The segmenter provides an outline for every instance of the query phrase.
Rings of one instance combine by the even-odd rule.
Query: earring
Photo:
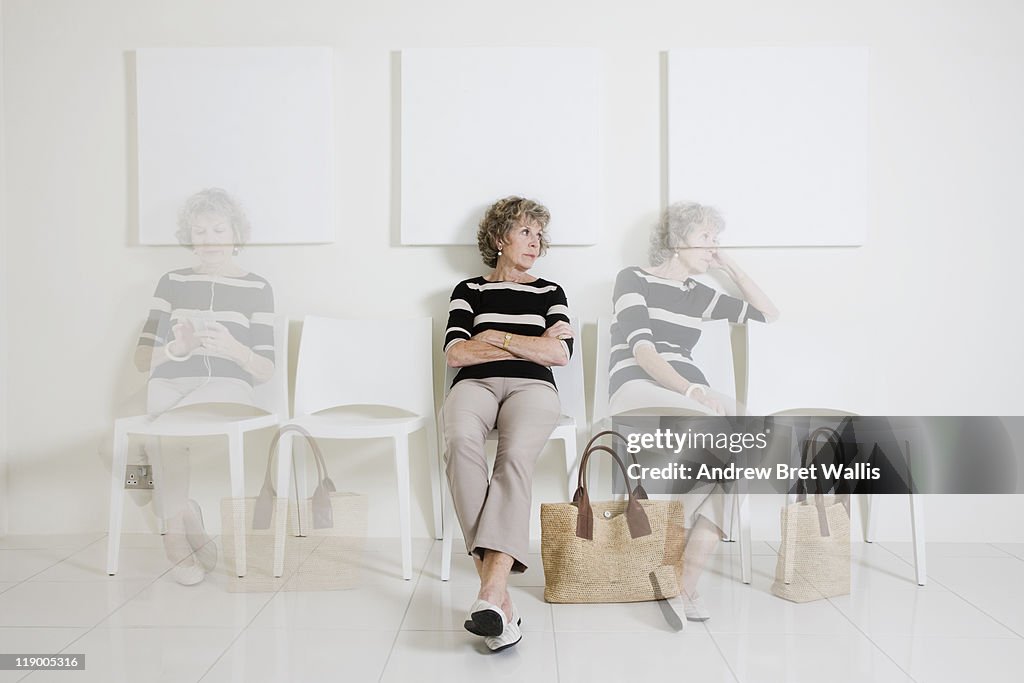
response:
[[[502,256],[502,249],[501,245],[498,245],[498,249],[497,254],[499,257]]]
[[[234,248],[233,246],[232,254],[236,256],[238,255],[240,250],[239,249],[236,245]]]

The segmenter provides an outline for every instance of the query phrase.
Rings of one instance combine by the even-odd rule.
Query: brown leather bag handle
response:
[[[597,445],[590,448],[584,453],[580,468],[581,472],[580,484],[573,497],[573,503],[578,506],[576,536],[588,540],[593,540],[593,512],[588,491],[586,485],[586,472],[591,454],[599,450],[609,453],[620,468],[627,483],[627,489],[629,497],[625,513],[631,538],[636,538],[652,534],[649,520],[633,490],[628,488],[628,474],[625,466],[622,461],[614,451],[606,446]]]
[[[805,443],[801,459],[801,467],[808,467],[814,459],[812,450],[817,443],[820,435],[825,435],[826,441],[831,448],[834,457],[845,462],[845,448],[841,439],[836,431],[829,427],[819,427],[812,432]],[[825,506],[821,478],[817,477],[815,481],[815,505],[817,509],[820,535],[824,537],[831,535],[830,527]],[[797,503],[807,501],[807,488],[805,480],[801,479],[798,483]],[[847,500],[842,502],[849,512],[849,504]]]
[[[604,436],[611,435],[618,438],[628,445],[628,439],[619,432],[611,430],[606,430],[600,432],[593,436],[584,448],[584,453],[590,451],[597,440]],[[642,486],[642,482],[638,481],[634,489],[636,496],[640,499],[644,500],[648,499],[648,495],[646,491]],[[631,460],[631,464],[639,465],[634,454],[628,451]],[[578,487],[582,485],[582,477],[578,475]],[[628,480],[625,484],[628,490]],[[579,472],[582,473],[582,464]]]

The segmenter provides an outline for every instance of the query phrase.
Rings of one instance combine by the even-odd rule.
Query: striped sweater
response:
[[[465,341],[484,330],[497,330],[519,335],[539,337],[548,328],[560,321],[569,322],[570,318],[565,293],[559,285],[540,278],[531,283],[489,282],[483,276],[461,281],[452,292],[444,346],[445,353],[455,344]],[[494,377],[507,377],[543,380],[555,384],[551,369],[528,360],[518,359],[494,361],[461,368],[454,379],[453,384],[465,379],[480,379]],[[567,357],[572,357],[573,339],[562,340]]]
[[[764,314],[743,300],[722,293],[691,278],[681,282],[652,275],[635,266],[621,270],[617,277],[613,294],[614,318],[611,329],[610,378],[609,394],[613,394],[626,382],[638,379],[651,379],[634,358],[638,346],[649,345],[683,377],[689,381],[707,385],[706,377],[693,362],[692,353],[701,336],[701,320],[726,319],[734,323],[744,323],[749,320],[764,321]]]
[[[274,362],[274,298],[270,282],[252,272],[239,277],[216,276],[195,272],[192,267],[168,272],[160,279],[153,297],[149,316],[138,341],[138,346],[153,346],[156,353],[164,353],[163,347],[173,338],[172,327],[180,322],[189,321],[200,328],[206,321],[215,321],[224,325],[234,338],[257,353]],[[252,385],[252,376],[235,362],[218,356],[204,354],[200,347],[184,362],[164,362],[152,370],[152,378],[210,377],[236,377]]]

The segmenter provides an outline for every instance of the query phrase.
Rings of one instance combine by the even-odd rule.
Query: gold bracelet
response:
[[[504,342],[501,349],[508,350],[513,335],[511,333],[505,332]]]

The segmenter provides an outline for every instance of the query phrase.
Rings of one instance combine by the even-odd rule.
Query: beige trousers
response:
[[[559,397],[551,383],[540,380],[495,377],[486,379],[469,379],[458,382],[446,398],[443,409],[446,472],[457,516],[466,542],[467,552],[482,558],[484,550],[500,551],[513,557],[513,574],[526,571],[525,559],[528,553],[534,465],[545,445],[561,413]],[[498,429],[498,444],[493,470],[488,477],[488,465],[484,448],[487,436],[494,427]]]

